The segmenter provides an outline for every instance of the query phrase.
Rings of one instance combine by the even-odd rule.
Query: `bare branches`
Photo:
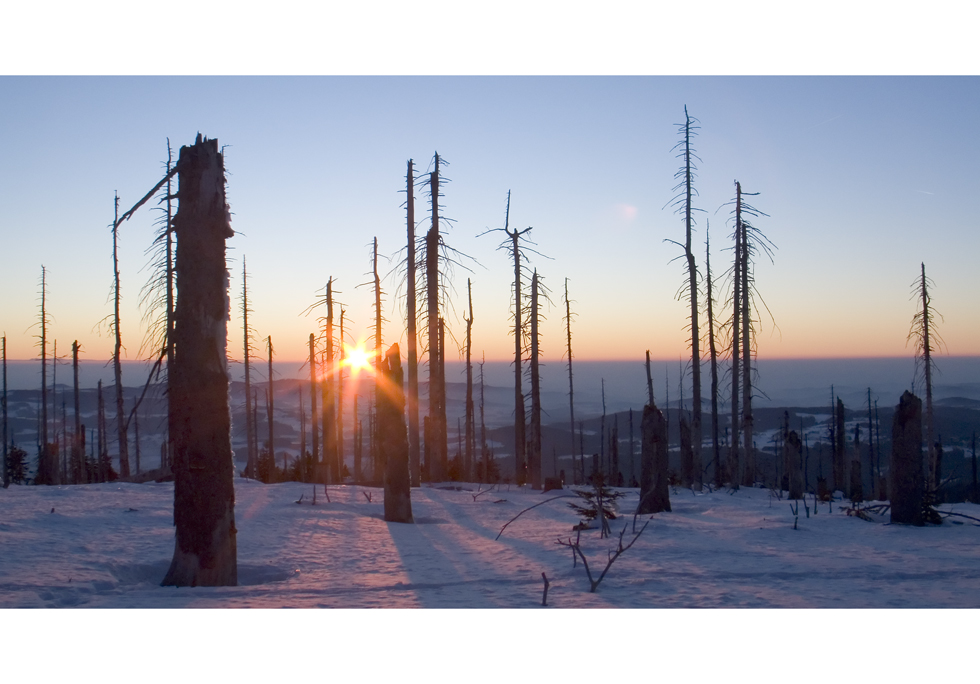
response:
[[[618,540],[617,548],[613,551],[607,551],[607,564],[597,578],[593,578],[587,559],[581,548],[579,536],[573,542],[570,537],[565,541],[559,538],[557,544],[570,548],[582,561],[590,583],[590,593],[595,593],[597,588],[608,572],[614,562],[626,551],[633,546],[653,518],[651,517],[635,534],[630,542],[624,546],[624,536],[629,523],[625,523]]]

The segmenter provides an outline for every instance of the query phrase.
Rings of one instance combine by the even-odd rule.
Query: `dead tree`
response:
[[[496,249],[510,252],[514,267],[514,322],[513,329],[515,349],[515,414],[514,418],[515,432],[515,475],[518,483],[523,484],[526,480],[527,471],[526,452],[526,423],[524,397],[522,386],[523,367],[522,362],[524,354],[527,331],[522,322],[523,305],[522,301],[523,297],[522,277],[524,267],[521,262],[528,262],[527,252],[538,253],[526,245],[533,244],[527,236],[533,227],[518,231],[509,229],[510,190],[508,192],[504,227],[485,231],[481,236],[492,232],[501,231],[508,237]]]
[[[100,379],[97,386],[97,432],[98,458],[97,462],[98,482],[107,482],[115,479],[113,469],[109,458],[107,440],[107,432],[104,397],[102,390],[102,383]]]
[[[834,419],[834,483],[836,488],[843,492],[848,492],[847,481],[849,476],[845,467],[846,445],[845,420],[845,407],[840,397],[837,397]]]
[[[246,477],[257,478],[258,452],[257,427],[253,421],[251,381],[250,374],[252,351],[252,343],[254,332],[248,322],[248,316],[252,311],[248,304],[248,284],[246,260],[243,255],[242,285],[243,351],[245,402],[247,456]],[[168,349],[168,358],[172,354]]]
[[[466,384],[465,409],[465,448],[463,456],[463,481],[469,481],[472,476],[475,451],[475,417],[473,397],[473,382],[471,357],[472,351],[472,327],[474,319],[472,299],[472,289],[471,280],[467,279],[468,297],[468,313],[464,318],[466,325],[465,362]]]
[[[753,486],[755,479],[755,457],[753,443],[754,418],[752,412],[752,358],[754,346],[752,333],[755,329],[752,313],[752,303],[758,298],[763,307],[767,307],[756,289],[754,277],[754,257],[761,253],[772,262],[775,247],[763,233],[752,224],[751,219],[769,216],[744,201],[745,197],[759,194],[743,192],[739,182],[735,180],[736,196],[729,204],[733,205],[735,248],[735,262],[730,273],[734,281],[733,297],[733,445],[737,442],[734,422],[736,418],[737,384],[734,380],[739,374],[735,356],[741,354],[742,425],[743,447],[745,458],[742,481],[747,486]]]
[[[40,286],[40,318],[38,324],[40,328],[39,343],[41,351],[41,411],[38,467],[35,479],[36,484],[52,485],[57,483],[57,475],[56,456],[49,447],[48,436],[47,367],[47,356],[46,352],[47,330],[49,319],[46,308],[46,269],[42,264],[42,274]]]
[[[706,238],[705,283],[706,289],[705,300],[708,323],[708,338],[710,362],[711,386],[711,420],[712,442],[712,456],[715,484],[717,488],[723,486],[725,479],[722,469],[720,453],[718,396],[718,353],[715,334],[713,284],[710,265],[710,225],[709,222],[706,226]]]
[[[925,387],[926,401],[926,413],[925,417],[927,449],[926,491],[935,493],[939,481],[938,470],[938,448],[935,437],[932,391],[932,373],[935,367],[932,356],[933,352],[942,348],[945,344],[935,328],[935,316],[943,317],[932,306],[929,291],[934,285],[933,281],[927,278],[923,262],[920,276],[912,285],[912,298],[920,300],[921,308],[913,318],[907,340],[915,343],[917,376],[921,371]]]
[[[276,468],[275,461],[274,420],[274,389],[273,366],[273,356],[274,350],[270,335],[267,339],[268,363],[268,390],[267,411],[269,450],[269,459],[271,467],[270,476],[272,478]]]
[[[666,511],[670,511],[667,436],[666,422],[663,414],[652,403],[645,405],[641,422],[641,464],[640,497],[637,513],[643,515]]]
[[[564,296],[563,296],[566,312],[564,319],[566,326],[566,355],[568,367],[569,387],[570,425],[570,436],[573,470],[575,469],[576,460],[575,443],[575,424],[574,401],[573,371],[572,364],[573,355],[571,342],[572,338],[570,326],[573,314],[570,307],[571,301],[568,295],[568,279],[566,276],[565,281]],[[576,476],[572,478],[577,484],[580,480]],[[581,481],[584,481],[584,469],[583,471]]]
[[[490,483],[490,450],[486,440],[485,407],[484,377],[485,352],[480,364],[480,412],[481,428],[480,433],[481,453],[483,465],[483,482]]]
[[[8,411],[7,370],[6,337],[4,333],[2,338],[3,390],[0,406],[2,410],[3,429],[2,464],[0,464],[0,468],[2,468],[2,486],[5,488],[9,487],[10,481],[8,470]]]
[[[440,158],[437,152],[434,156],[434,168],[429,177],[429,190],[431,202],[431,226],[425,237],[425,279],[429,369],[429,430],[426,441],[427,463],[430,480],[437,481],[444,479],[447,472],[447,435],[445,407],[445,379],[440,373],[442,366],[441,362],[443,350],[439,344],[440,316],[440,296],[441,292],[439,266],[440,227],[439,220]]]
[[[355,394],[353,401],[353,445],[354,467],[354,481],[360,483],[363,479],[361,461],[361,425],[358,413],[358,395]]]
[[[405,404],[399,346],[395,344],[390,347],[378,368],[379,372],[378,379],[381,390],[378,398],[377,411],[379,460],[384,468],[384,518],[386,522],[413,523],[410,493],[407,434],[404,416]]]
[[[326,308],[326,315],[324,319],[324,361],[322,365],[324,378],[321,384],[322,396],[322,416],[321,425],[323,432],[322,446],[323,450],[323,483],[340,483],[341,471],[338,461],[336,421],[335,371],[333,317],[333,284],[331,276],[328,280],[325,291],[324,303]]]
[[[804,494],[804,481],[801,457],[801,442],[797,431],[789,431],[784,442],[784,467],[788,477],[788,498],[792,500],[802,499]]]
[[[121,359],[122,344],[121,339],[120,308],[120,280],[118,262],[118,254],[119,198],[117,194],[114,199],[115,215],[112,231],[113,248],[112,250],[114,277],[113,285],[114,313],[112,327],[115,340],[113,359],[117,420],[117,430],[120,466],[120,475],[125,478],[130,476],[130,471],[128,451],[128,437],[126,427],[122,380]]]
[[[876,466],[876,455],[880,460],[880,456],[875,448],[874,434],[875,435],[872,416],[871,390],[869,386],[868,391],[868,439],[869,461],[869,470],[871,481],[871,499],[877,501],[881,499],[878,468]]]
[[[176,279],[178,295],[175,310],[175,344],[169,409],[174,415],[174,455],[176,544],[173,560],[162,584],[176,586],[237,586],[237,562],[233,475],[228,395],[229,381],[226,356],[228,307],[225,240],[233,235],[225,193],[224,161],[216,140],[202,140],[200,135],[192,147],[182,147],[177,165],[179,209],[173,223],[177,238]]]
[[[533,489],[538,490],[542,488],[541,421],[540,377],[539,366],[540,351],[539,340],[540,302],[540,291],[542,287],[536,268],[532,276],[530,320],[531,342],[531,350],[529,362],[531,391],[531,412],[529,450],[528,458],[531,483]]]
[[[676,172],[674,178],[680,182],[672,189],[676,194],[670,202],[684,218],[685,230],[685,243],[667,240],[683,248],[687,271],[687,288],[682,287],[677,298],[689,300],[690,312],[692,388],[691,439],[691,470],[699,485],[701,480],[702,409],[701,405],[699,327],[698,290],[698,274],[692,245],[693,213],[693,199],[697,192],[692,185],[697,169],[693,161],[698,158],[691,146],[691,139],[700,127],[694,124],[698,121],[690,117],[685,106],[685,122],[678,125],[681,139],[672,150],[679,150],[677,157],[682,160],[681,168]]]
[[[894,413],[892,435],[892,450],[889,473],[890,519],[892,523],[910,524],[920,526],[924,525],[923,505],[922,423],[921,414],[921,399],[905,390]]]
[[[311,396],[311,439],[313,468],[316,469],[316,464],[319,458],[319,432],[317,420],[317,395],[318,391],[316,373],[317,366],[316,361],[315,338],[314,334],[310,332],[309,341],[310,388]],[[315,477],[315,473],[308,473],[311,479]]]
[[[345,347],[345,324],[346,310],[341,306],[340,325],[339,361],[337,375],[337,413],[336,417],[337,429],[337,447],[339,467],[342,474],[345,462],[344,417],[344,378],[346,354]]]
[[[417,270],[416,251],[414,191],[415,182],[413,160],[409,159],[407,163],[406,182],[406,214],[407,236],[406,275],[407,284],[406,307],[407,341],[408,389],[407,405],[408,413],[409,463],[411,484],[414,488],[420,486],[421,450],[420,442],[419,415],[417,305],[416,276]]]

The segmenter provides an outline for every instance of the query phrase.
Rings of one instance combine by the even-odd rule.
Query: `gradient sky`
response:
[[[456,314],[449,319],[461,340],[466,278],[474,280],[474,353],[505,360],[513,347],[508,328],[511,267],[506,254],[496,250],[501,235],[475,237],[488,228],[502,227],[507,190],[512,190],[511,227],[533,226],[532,236],[548,259],[533,260],[554,294],[542,332],[544,355],[554,360],[563,354],[561,290],[567,276],[575,312],[575,355],[590,359],[676,358],[685,351],[685,305],[673,298],[684,277],[678,249],[664,240],[683,240],[683,220],[668,207],[679,162],[672,151],[685,104],[702,127],[694,143],[699,156],[697,253],[702,268],[705,228],[710,220],[713,273],[719,276],[729,260],[729,202],[736,178],[768,217],[755,222],[777,246],[774,264],[760,260],[755,278],[779,328],[765,317],[758,354],[771,357],[902,356],[915,303],[908,298],[922,260],[935,283],[934,304],[944,317],[940,329],[951,355],[980,354],[980,327],[975,300],[980,284],[975,258],[980,241],[980,78],[966,77],[0,77],[0,223],[5,267],[0,316],[10,358],[32,358],[41,264],[48,268],[50,338],[59,340],[59,355],[77,338],[90,358],[110,358],[111,338],[92,329],[110,310],[112,192],[127,210],[162,177],[167,135],[175,148],[192,143],[198,131],[224,145],[234,237],[228,242],[234,307],[229,327],[231,354],[241,357],[241,261],[248,257],[254,325],[260,338],[271,334],[280,360],[302,359],[315,320],[301,315],[332,275],[347,307],[352,337],[364,340],[373,321],[368,276],[371,239],[390,257],[405,243],[404,174],[408,157],[425,172],[436,149],[448,162],[443,213],[456,221],[445,233],[448,243],[477,260],[472,273],[456,268]],[[142,329],[138,304],[156,212],[146,206],[121,228],[122,329],[130,359],[136,356]],[[397,281],[385,280],[386,343],[402,335],[403,319],[396,301]],[[426,213],[424,195],[417,191],[417,220]]]

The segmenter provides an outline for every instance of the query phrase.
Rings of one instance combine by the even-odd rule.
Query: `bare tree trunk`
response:
[[[739,216],[738,223],[740,227],[743,257],[740,264],[741,292],[742,340],[742,372],[743,376],[742,387],[744,456],[745,462],[743,485],[753,486],[756,478],[756,461],[753,442],[753,426],[754,420],[751,407],[752,393],[751,362],[751,335],[749,269],[750,255],[746,222]],[[741,197],[741,186],[737,184],[739,197]]]
[[[713,285],[710,266],[710,239],[709,234],[710,224],[706,228],[706,299],[708,322],[708,335],[710,359],[711,387],[711,411],[712,439],[714,478],[716,487],[722,487],[725,480],[721,465],[719,431],[718,386],[717,352],[714,325],[713,302]]]
[[[222,157],[216,140],[201,140],[200,134],[194,146],[181,148],[179,180],[180,207],[173,224],[177,237],[176,277],[179,295],[175,312],[175,353],[169,411],[175,414],[174,454],[176,543],[172,563],[162,584],[176,586],[237,586],[237,559],[230,413],[228,399],[229,381],[226,356],[228,307],[228,276],[225,259],[225,240],[233,235],[224,192],[225,178]]]
[[[490,483],[490,451],[486,439],[485,410],[484,377],[484,373],[485,353],[480,364],[480,414],[481,426],[480,433],[481,453],[483,461],[483,477],[482,482]]]
[[[78,370],[78,356],[79,346],[76,339],[72,346],[73,369],[74,429],[72,443],[72,483],[79,484],[86,482],[86,474],[84,448],[84,429],[81,425],[80,418],[80,400]]]
[[[168,151],[167,170],[168,175],[166,205],[166,269],[165,273],[166,283],[166,297],[167,315],[166,319],[167,373],[167,400],[169,404],[170,390],[170,371],[173,367],[174,353],[174,290],[172,202],[174,198],[171,185],[172,153],[168,137],[167,142]],[[162,467],[171,468],[172,461],[173,445],[168,410],[168,416],[165,458]],[[249,445],[249,458],[254,462],[252,451],[254,444],[254,426],[252,441]],[[244,255],[243,257],[243,271],[244,269]]]
[[[472,477],[475,449],[475,417],[473,397],[473,384],[471,354],[472,350],[472,335],[473,313],[471,280],[468,278],[468,303],[469,307],[468,318],[464,319],[466,323],[466,349],[465,353],[466,375],[465,422],[465,446],[463,468],[463,481],[470,481]]]
[[[652,379],[651,370],[650,354],[649,350],[646,350],[646,359],[645,364],[647,381],[648,395],[648,402],[651,406],[655,406],[654,397],[653,383]]]
[[[99,482],[106,482],[110,480],[111,464],[108,459],[107,446],[107,432],[106,427],[104,398],[102,390],[102,383],[100,379],[97,388],[98,397],[97,410],[97,427],[98,463]]]
[[[399,348],[395,343],[389,349],[384,359],[379,365],[384,390],[379,397],[378,417],[379,459],[384,466],[384,518],[386,522],[413,523],[410,493],[407,434],[404,416],[405,406]]]
[[[326,303],[327,313],[325,325],[325,358],[324,379],[322,385],[323,394],[322,399],[323,459],[326,482],[337,483],[341,482],[341,472],[338,461],[337,443],[335,394],[334,390],[335,376],[333,332],[333,300],[332,279],[331,275],[326,286]]]
[[[413,159],[407,161],[406,184],[407,202],[406,207],[407,241],[406,273],[407,277],[407,338],[408,392],[407,402],[408,416],[409,461],[411,487],[419,487],[421,482],[421,455],[419,421],[419,403],[417,333],[416,250],[414,192],[414,172]]]
[[[647,404],[644,408],[641,424],[641,464],[640,497],[637,512],[640,516],[671,510],[669,497],[668,460],[666,423],[662,412],[652,404]]]
[[[126,424],[122,381],[121,360],[120,293],[120,283],[117,246],[118,238],[118,214],[119,198],[115,195],[115,217],[112,233],[113,240],[114,294],[114,331],[115,343],[113,359],[116,405],[118,446],[119,450],[120,476],[127,479],[130,475],[127,428]]]
[[[693,176],[691,142],[691,128],[692,120],[685,105],[684,143],[684,186],[685,198],[684,207],[686,234],[685,253],[688,268],[691,332],[692,372],[692,400],[691,429],[692,465],[693,473],[699,486],[702,484],[701,448],[702,444],[702,417],[701,394],[699,321],[697,271],[692,245],[692,226],[693,222],[692,211]]]
[[[804,480],[801,459],[801,444],[799,436],[796,431],[790,431],[787,436],[784,445],[785,468],[788,475],[788,498],[794,500],[802,499],[804,495]]]
[[[2,473],[3,477],[2,484],[4,488],[8,487],[10,482],[8,470],[8,409],[7,374],[6,335],[2,337],[3,388],[2,403],[3,437],[3,441],[2,454],[3,458],[2,467]]]
[[[303,395],[301,386],[297,386],[297,390],[299,401],[300,431],[300,445],[297,468],[298,478],[301,482],[305,480],[305,458],[307,442],[306,441],[306,423],[305,412],[303,404]]]
[[[243,349],[245,400],[247,455],[246,476],[252,478],[257,478],[257,460],[258,456],[256,426],[253,421],[251,382],[250,378],[251,340],[248,319],[249,308],[247,294],[247,269],[246,260],[243,255],[243,298],[242,303],[244,338]]]
[[[345,334],[344,327],[346,310],[341,307],[340,326],[340,330],[339,359],[337,377],[337,447],[339,466],[342,475],[345,464],[344,415],[344,362],[346,358],[346,354],[344,344]]]
[[[274,425],[274,389],[273,366],[272,362],[273,358],[273,346],[270,335],[268,338],[268,389],[267,412],[269,443],[269,461],[271,469],[270,474],[270,481],[274,481],[276,465],[275,458]]]
[[[938,484],[937,449],[935,437],[932,392],[932,373],[930,330],[931,316],[930,301],[927,288],[927,281],[923,262],[921,266],[920,295],[922,303],[922,347],[923,351],[926,399],[926,421],[928,464],[926,488],[930,492],[935,492]]]
[[[572,338],[570,326],[571,320],[570,300],[568,294],[568,279],[566,276],[565,281],[564,298],[566,306],[566,332],[569,387],[570,425],[570,440],[573,470],[574,474],[576,461],[575,440],[574,386],[573,385],[573,374],[572,361],[573,357],[571,340]],[[578,482],[578,478],[573,476],[573,481]]]
[[[319,429],[317,421],[317,391],[315,341],[315,337],[312,332],[309,337],[309,354],[310,376],[311,406],[312,467],[314,471],[308,474],[312,481],[316,477],[317,465],[320,455],[319,446]]]
[[[380,278],[378,268],[378,245],[376,236],[373,241],[373,249],[372,258],[375,316],[375,330],[374,334],[375,348],[375,355],[374,366],[376,370],[375,379],[375,395],[374,399],[376,420],[376,430],[380,430],[380,425],[381,403],[383,399],[383,394],[381,368],[383,360],[382,351],[382,318]],[[379,443],[378,451],[379,459],[382,452],[380,448],[381,433],[377,432],[376,439]]]
[[[361,441],[361,423],[358,412],[358,395],[355,394],[353,401],[353,440],[354,462],[354,481],[358,483],[363,482],[362,466]]]
[[[515,230],[511,235],[513,243],[513,255],[515,278],[514,290],[515,300],[515,319],[514,326],[515,348],[515,476],[518,484],[523,484],[526,480],[526,467],[525,450],[526,446],[525,425],[526,425],[524,399],[522,387],[522,353],[521,292],[521,277],[519,241],[520,233]],[[507,218],[505,222],[505,231],[509,221],[510,191],[508,193]]]
[[[426,273],[427,323],[429,358],[429,428],[428,439],[432,445],[427,444],[429,478],[433,481],[440,481],[446,478],[447,458],[446,411],[445,400],[445,378],[441,373],[442,367],[440,337],[441,322],[440,309],[440,296],[439,251],[441,243],[439,228],[439,155],[435,153],[435,169],[430,175],[432,222],[426,237]]]
[[[529,466],[532,488],[539,491],[542,486],[541,425],[541,410],[539,368],[539,342],[538,338],[539,316],[539,281],[536,269],[532,277],[531,306],[530,316],[531,338],[531,354],[530,361],[531,383],[531,409]]]
[[[38,484],[56,484],[53,456],[48,446],[47,385],[46,381],[47,373],[46,338],[47,327],[46,304],[46,269],[42,264],[41,303],[41,334],[40,338],[41,346],[41,397],[40,446],[37,475],[34,481]]]
[[[743,258],[743,248],[740,229],[738,223],[740,219],[741,200],[740,185],[736,183],[736,217],[733,273],[731,370],[731,438],[727,472],[732,489],[738,490],[740,481],[739,444],[739,388],[741,375],[740,370],[740,344],[741,262]]]
[[[892,523],[910,524],[920,526],[924,524],[923,507],[922,421],[921,416],[921,400],[906,390],[902,396],[894,414],[892,437],[892,451],[890,465],[890,481],[888,487],[890,498],[890,519]]]

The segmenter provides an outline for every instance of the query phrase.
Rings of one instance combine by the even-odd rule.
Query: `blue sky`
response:
[[[935,304],[946,318],[942,329],[951,354],[980,354],[972,296],[979,284],[972,263],[980,220],[980,136],[974,126],[980,100],[980,80],[968,77],[4,77],[0,136],[0,220],[6,254],[14,255],[1,312],[13,357],[29,354],[23,332],[36,319],[36,293],[41,263],[49,269],[49,310],[55,319],[52,337],[80,340],[92,355],[108,354],[110,339],[91,335],[92,326],[108,313],[113,190],[127,209],[161,178],[167,135],[176,149],[201,131],[227,146],[228,193],[236,236],[229,242],[234,296],[240,289],[241,256],[249,258],[255,325],[261,337],[270,334],[284,358],[297,358],[314,323],[299,315],[333,274],[349,311],[355,339],[365,337],[371,318],[367,277],[371,240],[377,235],[382,254],[391,255],[403,246],[405,161],[412,156],[425,172],[436,149],[446,160],[445,215],[455,219],[447,241],[478,261],[470,274],[457,268],[455,286],[462,296],[468,276],[474,280],[475,346],[493,358],[506,358],[510,268],[497,236],[475,236],[502,224],[507,190],[512,190],[511,226],[533,226],[532,236],[550,260],[535,260],[558,305],[565,276],[576,304],[577,355],[587,358],[672,357],[682,352],[685,306],[672,298],[683,277],[676,248],[663,240],[683,240],[682,222],[668,207],[677,162],[672,151],[685,105],[699,121],[699,249],[710,221],[715,275],[724,270],[728,256],[728,207],[737,178],[768,217],[756,221],[778,247],[774,265],[761,261],[755,277],[780,330],[760,335],[760,353],[776,356],[901,355],[914,304],[907,297],[921,260],[936,283]],[[145,208],[122,228],[123,329],[131,356],[137,349],[138,294],[155,213]],[[546,355],[561,356],[561,310],[551,308],[544,331]],[[396,334],[395,282],[387,281],[389,338]],[[236,310],[228,327],[234,341],[240,318]]]
[[[764,320],[758,353],[770,357],[902,355],[914,306],[908,290],[923,260],[936,285],[933,302],[945,317],[941,330],[951,354],[980,354],[980,336],[972,297],[979,284],[973,263],[980,220],[980,136],[976,129],[980,82],[976,76],[528,76],[535,73],[685,73],[684,63],[697,73],[875,73],[883,62],[909,73],[971,73],[971,62],[957,63],[956,25],[947,41],[936,42],[940,24],[923,24],[941,61],[919,63],[898,36],[851,62],[856,45],[847,41],[832,55],[808,53],[806,47],[824,41],[825,15],[807,18],[817,29],[797,35],[798,52],[761,56],[757,45],[731,52],[723,19],[707,20],[702,38],[717,46],[707,56],[658,60],[679,43],[659,40],[638,61],[629,61],[643,26],[624,25],[620,42],[612,27],[625,16],[620,5],[603,16],[564,18],[562,26],[580,30],[594,22],[598,39],[572,47],[568,35],[548,35],[529,58],[518,28],[497,41],[514,54],[487,61],[480,47],[495,40],[496,12],[463,48],[450,36],[437,59],[424,51],[358,47],[361,62],[331,61],[350,37],[327,44],[319,60],[304,61],[280,14],[269,19],[275,38],[256,52],[231,35],[197,62],[157,57],[152,42],[130,53],[90,49],[50,55],[37,50],[19,73],[208,73],[325,73],[504,73],[508,76],[1,76],[0,84],[0,234],[8,264],[0,315],[12,358],[30,358],[41,264],[48,268],[49,307],[60,352],[78,338],[90,358],[109,358],[112,340],[92,329],[110,311],[112,192],[126,210],[162,177],[168,135],[175,150],[201,132],[227,146],[228,194],[236,236],[228,242],[234,307],[229,327],[232,354],[240,356],[241,321],[237,305],[242,257],[248,258],[255,328],[261,338],[271,334],[281,359],[300,358],[315,321],[299,315],[333,275],[357,340],[369,335],[371,294],[366,287],[371,240],[377,235],[382,255],[391,256],[404,244],[403,185],[407,158],[425,172],[436,149],[447,160],[444,213],[455,220],[446,240],[479,262],[455,273],[456,315],[461,317],[467,276],[474,281],[474,349],[490,358],[507,358],[510,266],[496,236],[475,237],[502,224],[507,191],[512,190],[511,226],[530,227],[541,252],[553,258],[534,261],[554,295],[542,332],[545,357],[559,358],[563,350],[561,291],[566,276],[575,305],[576,356],[589,359],[674,358],[684,353],[685,305],[673,298],[684,277],[677,248],[664,240],[683,240],[682,220],[668,208],[678,162],[672,151],[685,105],[700,120],[697,254],[702,268],[705,227],[711,221],[713,274],[728,266],[728,208],[736,178],[769,216],[756,222],[778,247],[774,264],[760,261],[755,278],[779,328]],[[122,230],[123,332],[130,359],[136,356],[141,336],[139,294],[156,213],[145,206]],[[394,280],[387,280],[385,341],[403,338]],[[366,45],[378,45],[393,27],[381,20]],[[235,16],[228,25],[255,31],[255,16]],[[907,29],[916,22],[904,15],[887,19]],[[103,30],[87,19],[94,47]],[[582,67],[582,59],[605,51],[606,57]],[[175,30],[169,54],[187,37]],[[461,335],[464,325],[451,313],[452,330]],[[418,220],[424,215],[424,196],[417,192]],[[294,22],[299,39],[314,29]],[[135,45],[119,30],[120,49]]]

